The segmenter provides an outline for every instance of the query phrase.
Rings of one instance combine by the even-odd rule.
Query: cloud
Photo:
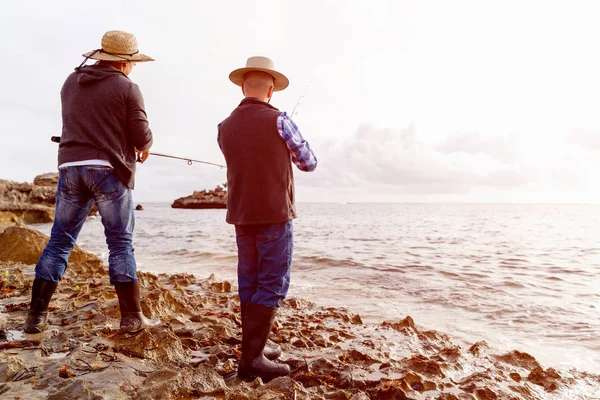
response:
[[[600,150],[600,130],[596,129],[585,129],[579,128],[577,129],[572,129],[567,137],[567,141],[574,144],[578,145],[588,150]]]
[[[488,138],[473,132],[452,135],[438,144],[432,145],[419,140],[416,124],[412,123],[405,129],[397,130],[366,125],[361,125],[353,135],[337,146],[330,142],[314,149],[321,163],[313,177],[302,178],[302,183],[327,187],[371,187],[381,185],[396,193],[414,194],[421,193],[466,193],[480,186],[505,187],[518,187],[532,183],[540,176],[537,170],[523,161],[513,137],[499,138]]]
[[[447,154],[457,153],[474,154],[483,154],[491,156],[496,159],[503,162],[511,162],[518,161],[520,155],[518,149],[518,143],[515,135],[503,137],[493,137],[485,136],[478,132],[472,131],[468,132],[457,132],[449,136],[435,147],[437,150]]]

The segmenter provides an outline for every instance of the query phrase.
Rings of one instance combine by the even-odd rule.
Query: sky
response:
[[[56,170],[57,147],[48,138],[61,133],[60,89],[67,75],[83,60],[81,53],[98,48],[104,31],[118,29],[136,34],[140,51],[157,59],[153,63],[138,64],[129,77],[141,87],[155,140],[152,151],[224,164],[224,160],[216,142],[216,125],[229,115],[243,97],[240,89],[228,80],[229,72],[244,65],[248,56],[267,55],[290,80],[289,88],[274,95],[271,104],[290,113],[300,100],[293,118],[319,159],[318,169],[310,173],[295,172],[297,199],[301,202],[600,202],[600,45],[600,1],[482,1],[478,0],[360,1],[197,1],[105,0],[101,2],[6,0],[0,18],[0,130],[0,179],[31,181],[36,175]],[[138,167],[135,201],[168,201],[226,182],[226,171],[215,167],[155,157]]]

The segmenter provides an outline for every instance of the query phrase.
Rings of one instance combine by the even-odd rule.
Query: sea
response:
[[[298,217],[294,222],[295,237],[290,296],[299,297],[326,307],[342,307],[359,314],[365,322],[379,323],[386,320],[398,320],[410,315],[418,326],[446,333],[458,344],[465,347],[484,339],[497,353],[515,350],[529,353],[545,366],[563,369],[574,368],[600,374],[600,205],[504,204],[428,204],[304,203],[297,205]],[[236,281],[237,252],[233,227],[225,222],[225,210],[196,210],[172,209],[168,203],[145,203],[143,211],[136,211],[135,252],[139,270],[161,273],[191,273],[202,279],[214,274],[218,279]],[[90,217],[77,240],[80,246],[106,260],[108,255],[100,217]],[[51,223],[35,226],[49,235]]]

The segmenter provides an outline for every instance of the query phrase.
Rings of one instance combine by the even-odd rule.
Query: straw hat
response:
[[[102,38],[101,43],[101,48],[83,54],[84,57],[104,61],[123,61],[142,62],[153,61],[155,60],[146,55],[139,53],[137,41],[134,35],[123,31],[113,30],[105,33]]]
[[[237,69],[230,73],[229,78],[233,83],[239,86],[242,86],[245,74],[252,71],[259,71],[264,72],[270,75],[274,78],[274,91],[280,91],[285,89],[289,84],[288,78],[281,73],[275,70],[273,61],[266,57],[259,56],[249,57],[246,63],[246,67]]]

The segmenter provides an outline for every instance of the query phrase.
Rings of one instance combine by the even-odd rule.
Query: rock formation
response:
[[[58,182],[58,173],[46,173],[35,177],[33,183],[22,183],[6,180],[0,180],[0,223],[7,222],[21,222],[29,224],[38,223],[48,223],[53,221],[54,217],[54,205],[56,201],[56,189]],[[94,215],[98,212],[94,205],[89,215]]]
[[[35,177],[33,184],[25,183],[21,183],[5,180],[0,180],[0,222],[48,223],[53,221],[54,213],[54,204],[56,200],[55,192],[58,181],[58,173],[48,173]]]
[[[173,208],[200,209],[222,209],[226,208],[227,198],[227,192],[226,190],[227,184],[217,186],[214,190],[209,190],[195,191],[192,195],[176,199],[171,206]]]

